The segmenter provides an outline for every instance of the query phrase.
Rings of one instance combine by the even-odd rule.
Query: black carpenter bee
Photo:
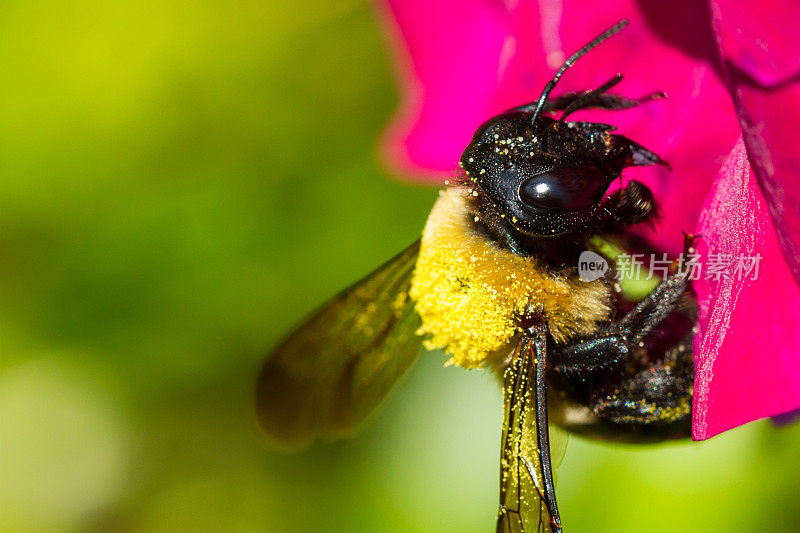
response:
[[[462,175],[438,197],[420,240],[322,307],[273,351],[259,375],[256,407],[263,430],[283,443],[301,443],[317,436],[342,436],[357,426],[380,402],[417,357],[421,346],[446,352],[454,364],[467,368],[490,367],[503,379],[504,403],[497,532],[562,531],[553,484],[549,419],[555,426],[586,436],[631,442],[649,442],[690,436],[693,371],[691,348],[696,307],[683,259],[644,297],[634,302],[613,276],[620,250],[638,249],[625,228],[654,220],[657,205],[649,188],[635,180],[608,192],[625,167],[666,163],[655,154],[615,131],[609,124],[565,120],[574,112],[587,108],[626,109],[662,94],[655,93],[636,100],[606,93],[622,79],[619,74],[597,89],[549,98],[559,79],[574,62],[628,24],[623,20],[571,55],[545,87],[539,99],[491,118],[478,129],[460,159]],[[578,257],[588,249],[611,263],[608,274],[587,282],[579,276]],[[685,250],[691,252],[694,238],[687,235]]]

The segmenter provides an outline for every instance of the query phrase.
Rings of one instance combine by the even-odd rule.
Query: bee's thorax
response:
[[[520,318],[531,313],[541,314],[548,323],[550,333],[557,342],[593,332],[610,315],[610,291],[601,281],[587,283],[579,279],[576,267],[555,269],[543,255],[519,255],[493,238],[490,224],[481,224],[481,214],[474,211],[473,195],[464,188],[456,187],[444,191],[434,207],[423,232],[420,254],[412,282],[411,296],[422,319],[421,333],[427,336],[427,348],[440,348],[452,356],[455,363],[467,367],[480,366],[501,356],[520,332]]]

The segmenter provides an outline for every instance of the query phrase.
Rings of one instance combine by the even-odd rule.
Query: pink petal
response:
[[[785,83],[800,73],[800,42],[797,32],[800,27],[800,4],[795,0],[767,0],[756,2],[743,2],[739,0],[710,0],[714,23],[714,29],[717,40],[725,59],[762,87],[775,87]]]
[[[501,65],[513,50],[513,44],[505,43],[510,37],[510,18],[500,3],[477,0],[460,1],[412,0],[387,1],[383,18],[392,37],[393,51],[401,79],[402,99],[399,112],[388,128],[383,144],[383,151],[390,164],[403,171],[443,180],[451,173],[476,127],[494,111],[491,105],[501,73]]]
[[[786,263],[764,198],[749,164],[744,143],[741,139],[736,145],[720,173],[706,202],[700,224],[705,274],[713,254],[730,254],[734,257],[761,257],[757,280],[722,279],[715,281],[704,277],[696,283],[700,307],[700,334],[695,341],[695,366],[696,372],[693,408],[693,439],[706,439],[728,429],[762,417],[778,415],[800,407],[800,330],[796,326],[800,317],[800,291]]]
[[[665,90],[670,97],[626,112],[597,112],[576,114],[576,119],[598,119],[617,125],[622,133],[657,152],[674,166],[671,174],[660,168],[633,168],[625,174],[645,181],[653,189],[665,215],[656,235],[649,235],[657,246],[678,253],[682,244],[681,230],[692,231],[707,191],[728,150],[740,133],[733,106],[718,73],[717,55],[705,5],[691,0],[679,0],[663,6],[626,0],[610,0],[600,3],[581,0],[521,0],[507,11],[499,0],[460,2],[452,0],[387,0],[398,42],[405,93],[400,113],[387,132],[384,149],[395,168],[441,180],[453,173],[460,154],[477,126],[493,114],[537,98],[543,86],[567,55],[622,18],[629,18],[631,25],[583,59],[563,79],[555,93],[594,88],[622,70],[627,77],[616,92],[636,97],[654,90]]]
[[[724,61],[753,169],[767,201],[784,255],[792,270],[796,281],[800,284],[800,190],[796,187],[800,158],[796,133],[800,118],[800,5],[794,0],[776,0],[747,3],[747,9],[742,8],[742,3],[729,0],[715,0],[712,4],[717,42]]]
[[[700,3],[688,1],[664,3],[615,1],[597,6],[613,20],[625,17],[630,20],[630,26],[577,65],[561,90],[579,90],[587,85],[596,86],[618,70],[627,76],[616,92],[636,96],[663,89],[670,97],[630,111],[584,114],[617,125],[621,132],[659,154],[673,166],[671,173],[661,168],[630,169],[626,175],[642,180],[652,189],[663,214],[655,235],[646,235],[655,246],[676,253],[681,252],[682,230],[691,232],[696,226],[700,210],[709,188],[728,151],[740,133],[730,98],[718,72],[717,55],[710,29],[708,14]],[[596,33],[591,27],[600,16],[579,18],[582,2],[571,2],[573,15],[564,19],[562,32],[571,50],[587,39],[582,35]]]

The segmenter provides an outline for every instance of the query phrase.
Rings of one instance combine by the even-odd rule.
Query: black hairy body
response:
[[[605,283],[614,294],[613,316],[592,335],[572,340],[569,344],[560,344],[550,339],[548,372],[551,421],[573,432],[592,437],[629,442],[646,442],[689,437],[691,429],[691,397],[694,373],[692,353],[696,307],[695,297],[680,273],[653,294],[640,310],[622,291],[615,291],[613,266],[607,277],[594,283]],[[604,218],[584,233],[562,235],[544,240],[518,231],[506,217],[501,217],[496,208],[481,190],[468,197],[473,226],[495,245],[519,255],[535,257],[543,269],[558,273],[574,270],[581,252],[588,250],[602,252],[592,243],[597,236],[626,242],[630,254],[646,254],[641,240],[628,237],[615,218]],[[648,189],[636,181],[634,186],[621,189],[612,197],[615,208],[638,223],[651,223],[656,213],[655,203]],[[463,178],[458,183],[468,187],[469,179]],[[687,253],[693,242],[690,238],[686,243]]]

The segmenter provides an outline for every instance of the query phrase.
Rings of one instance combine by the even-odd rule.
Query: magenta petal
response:
[[[704,197],[724,157],[741,132],[732,103],[718,72],[718,57],[705,4],[690,0],[675,0],[661,7],[658,3],[615,0],[591,3],[584,0],[522,0],[506,3],[496,0],[457,2],[450,0],[389,0],[386,19],[397,41],[396,52],[403,82],[403,102],[383,141],[384,153],[394,168],[443,180],[451,174],[475,127],[492,115],[535,98],[566,56],[581,47],[588,39],[625,17],[631,25],[583,59],[564,77],[555,94],[596,87],[620,71],[627,76],[615,92],[637,97],[655,90],[665,90],[670,97],[624,112],[574,114],[576,120],[596,119],[617,125],[621,132],[654,151],[673,165],[672,174],[661,168],[641,168],[626,170],[626,176],[644,181],[652,188],[665,216],[655,235],[648,235],[658,247],[678,253],[682,242],[681,230],[693,231]]]
[[[623,18],[630,20],[628,27],[581,60],[562,80],[556,92],[575,91],[598,86],[620,71],[626,78],[614,91],[629,96],[639,96],[661,89],[670,97],[623,112],[585,112],[574,115],[576,120],[597,120],[617,125],[619,131],[659,154],[672,165],[673,171],[651,167],[626,170],[625,176],[645,182],[654,193],[663,216],[654,233],[642,230],[654,245],[677,254],[681,248],[683,231],[693,231],[708,190],[721,164],[740,132],[733,105],[718,71],[718,55],[710,26],[709,14],[704,4],[691,0],[676,0],[668,3],[615,0],[593,3],[582,0],[543,0],[538,3],[543,13],[554,11],[558,14],[542,20],[544,57],[563,56],[579,48],[588,38]],[[551,66],[546,66],[542,75],[542,85],[552,71]],[[545,23],[555,18],[554,28]]]
[[[750,77],[755,83],[764,87],[773,87],[783,83],[800,74],[800,40],[797,33],[800,26],[800,4],[795,0],[772,0],[744,2],[740,0],[710,0],[714,21],[714,28],[719,46],[726,60]]]
[[[701,440],[750,421],[787,412],[800,407],[800,327],[800,291],[784,259],[767,206],[749,164],[744,144],[740,139],[724,165],[704,206],[700,227],[705,274],[714,254],[730,254],[734,257],[761,257],[757,279],[722,279],[715,281],[704,276],[696,284],[700,307],[700,332],[695,341],[695,382],[693,408],[693,439]]]
[[[738,108],[743,127],[743,134],[754,170],[768,203],[775,224],[785,257],[794,273],[795,283],[800,283],[800,189],[797,185],[800,166],[800,153],[798,149],[797,126],[800,122],[800,83],[769,91],[763,91],[757,88],[738,83],[738,75],[732,74],[731,79],[736,86]]]
[[[403,94],[399,113],[390,125],[383,143],[384,153],[392,165],[406,172],[430,175],[437,179],[448,175],[455,167],[461,152],[469,141],[476,127],[494,112],[493,102],[504,61],[513,53],[513,45],[506,42],[511,37],[510,20],[501,3],[477,0],[460,1],[450,0],[389,0],[384,18],[393,39],[394,55],[400,71]]]
[[[800,284],[800,189],[796,186],[800,159],[796,132],[800,116],[800,4],[794,0],[780,0],[748,5],[747,13],[743,12],[738,2],[720,1],[714,3],[714,25],[717,32],[717,41],[728,72],[729,81],[752,165],[769,206],[786,259],[794,274],[796,282]]]

